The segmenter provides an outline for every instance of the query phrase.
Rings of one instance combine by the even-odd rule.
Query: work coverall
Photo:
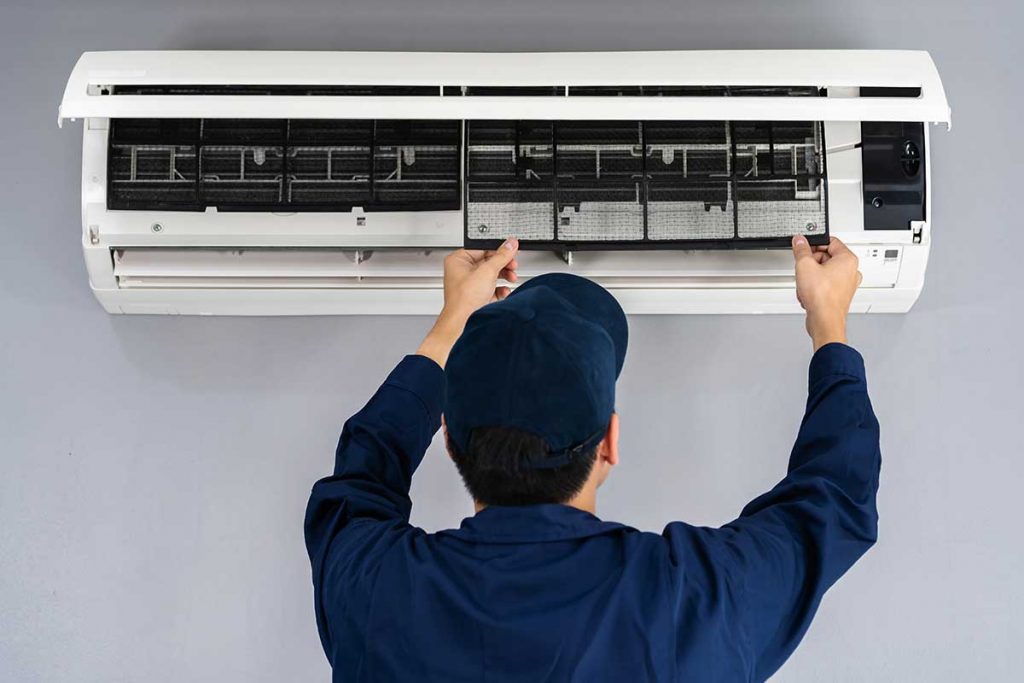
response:
[[[808,402],[784,480],[745,506],[738,519],[717,529],[672,522],[659,534],[640,531],[565,505],[489,506],[454,529],[431,534],[410,525],[410,481],[441,421],[445,372],[429,358],[411,355],[402,360],[365,407],[346,422],[338,445],[333,475],[314,484],[305,521],[306,545],[311,559],[317,624],[336,681],[623,681],[762,681],[778,669],[802,639],[825,591],[876,541],[877,529],[876,495],[880,465],[879,428],[868,398],[863,360],[856,350],[836,342],[820,348],[810,361]]]

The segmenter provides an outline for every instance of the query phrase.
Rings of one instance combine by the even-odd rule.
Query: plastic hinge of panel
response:
[[[364,250],[359,249],[355,250],[345,250],[342,252],[347,259],[357,265],[363,263],[371,258],[374,252],[371,250]]]
[[[911,221],[910,226],[912,233],[912,242],[915,244],[919,244],[923,242],[928,229],[928,225],[927,221]]]

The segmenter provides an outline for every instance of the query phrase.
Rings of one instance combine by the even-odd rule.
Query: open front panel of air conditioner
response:
[[[83,239],[92,287],[108,311],[224,314],[431,313],[440,301],[440,265],[444,252],[463,245],[489,249],[510,235],[521,239],[523,277],[558,269],[583,274],[604,283],[631,312],[796,312],[787,244],[798,233],[819,244],[836,234],[859,252],[865,277],[855,311],[906,311],[921,291],[929,241],[927,121],[950,122],[937,72],[926,53],[873,51],[716,52],[501,54],[127,52],[84,54],[72,74],[61,107],[61,118],[85,118],[83,157]]]

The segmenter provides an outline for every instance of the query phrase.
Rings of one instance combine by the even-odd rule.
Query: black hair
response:
[[[450,440],[448,444],[452,457],[468,491],[476,502],[486,505],[515,506],[549,503],[566,503],[581,491],[590,474],[595,462],[599,442],[575,455],[567,464],[554,468],[533,468],[530,463],[551,451],[545,439],[532,433],[509,427],[481,427],[471,430],[468,446],[465,453],[460,453]]]

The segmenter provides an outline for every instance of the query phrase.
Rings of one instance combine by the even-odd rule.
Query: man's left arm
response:
[[[515,242],[509,248],[491,252],[456,251],[445,261],[445,307],[415,355],[405,356],[362,410],[345,422],[336,452],[334,474],[314,484],[305,515],[305,540],[312,567],[317,622],[325,652],[331,660],[333,649],[331,634],[332,604],[345,609],[347,623],[360,623],[367,612],[379,558],[409,530],[411,480],[440,424],[444,393],[444,362],[470,314],[482,305],[508,294],[507,287],[495,288],[497,277],[515,281]]]

